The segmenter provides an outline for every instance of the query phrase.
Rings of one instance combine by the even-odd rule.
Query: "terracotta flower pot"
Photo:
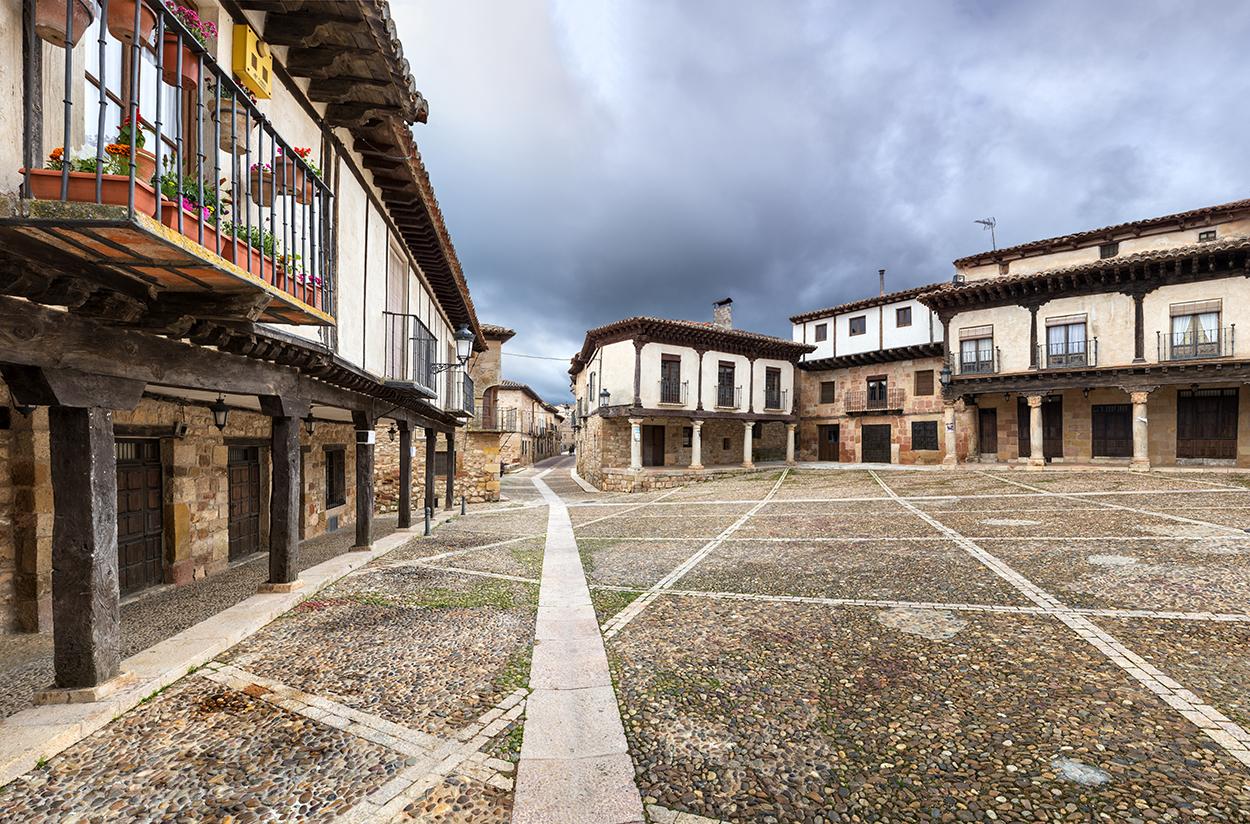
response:
[[[156,23],[155,13],[140,0],[109,0],[107,15],[107,25],[109,33],[123,43],[129,45],[137,41],[144,47],[151,48],[154,44],[154,31]],[[135,19],[135,5],[139,4],[139,24],[138,35],[136,38]]]
[[[162,47],[162,76],[166,84],[188,90],[196,88],[198,84],[200,69],[197,56],[185,43],[180,46],[177,35],[166,32]],[[182,56],[181,74],[178,68],[178,60],[180,51]]]
[[[35,13],[35,32],[40,39],[63,48],[76,46],[82,36],[98,16],[99,8],[96,0],[36,0]],[[72,31],[66,31],[67,3],[73,2],[72,23]]]
[[[250,198],[257,206],[266,207],[272,207],[276,195],[280,194],[272,172],[267,170],[255,169],[250,172]]]
[[[255,127],[256,121],[250,117],[242,104],[229,99],[220,99],[210,115],[216,123],[219,133],[218,143],[222,150],[238,155],[245,154],[248,150],[248,140],[251,128]]]
[[[31,197],[43,200],[61,200],[62,171],[48,169],[35,169],[30,172]],[[126,206],[128,202],[130,177],[122,175],[101,175],[101,204]],[[89,172],[70,172],[67,200],[77,202],[96,202],[96,174]],[[150,214],[155,212],[156,196],[154,189],[139,180],[135,182],[135,211]]]

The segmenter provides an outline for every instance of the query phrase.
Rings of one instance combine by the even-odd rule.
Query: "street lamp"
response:
[[[951,382],[952,374],[949,364],[944,364],[939,373],[939,380],[941,385],[944,389],[948,388]]]
[[[214,402],[209,405],[209,409],[212,414],[214,424],[219,431],[223,431],[226,425],[229,409],[224,400],[224,396],[220,394]]]
[[[599,404],[601,408],[609,405],[610,397],[610,392],[605,388],[599,392]]]
[[[452,363],[438,363],[432,364],[433,373],[439,373],[458,367],[463,368],[469,359],[475,338],[474,334],[467,324],[461,324],[454,334],[456,362]]]
[[[307,433],[309,437],[313,436],[315,429],[315,421],[311,411],[302,419]]]

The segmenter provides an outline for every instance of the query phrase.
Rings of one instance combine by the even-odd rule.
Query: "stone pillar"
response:
[[[629,434],[630,442],[630,470],[635,472],[640,471],[642,467],[641,446],[641,431],[642,419],[636,418],[629,418],[630,430]]]
[[[966,430],[968,434],[967,461],[971,463],[980,461],[979,444],[979,407],[974,403],[965,404]]]
[[[375,459],[374,455],[376,436],[375,426],[376,422],[371,416],[360,413],[352,413],[356,429],[355,460],[356,540],[352,550],[367,551],[372,549],[373,539],[372,521],[373,515],[375,491],[374,485]]]
[[[413,446],[412,431],[410,425],[405,421],[401,421],[397,424],[399,428],[399,492],[397,528],[402,529],[409,529],[412,525],[412,468]]]
[[[298,561],[300,511],[300,447],[299,432],[301,421],[297,416],[276,416],[271,418],[271,444],[272,490],[270,501],[269,578],[261,587],[262,592],[290,592],[300,588]]]
[[[1133,455],[1130,467],[1134,470],[1145,470],[1149,469],[1147,400],[1150,391],[1132,391],[1130,395],[1132,406],[1132,421]]]
[[[795,444],[797,424],[789,422],[786,426],[786,461],[787,465],[793,465],[796,463],[795,456]]]
[[[753,422],[745,422],[744,426],[743,459],[742,466],[749,469],[754,468],[753,453]]]
[[[432,514],[435,509],[435,496],[434,492],[435,480],[436,431],[432,428],[425,428],[425,458],[423,507]]]
[[[696,470],[704,468],[701,459],[701,429],[703,424],[702,420],[696,419],[692,421],[692,438],[691,442],[692,446],[690,469]]]
[[[447,471],[445,485],[445,493],[444,510],[450,511],[453,506],[453,502],[455,495],[455,460],[456,456],[454,431],[446,434],[447,450]]]
[[[956,431],[955,427],[956,411],[954,402],[944,402],[943,407],[943,432],[945,453],[942,461],[943,465],[952,466],[957,465]]]
[[[61,690],[92,690],[118,676],[120,664],[118,554],[117,541],[117,474],[112,413],[110,409],[53,406],[49,410],[50,452],[55,515],[53,529],[53,621],[55,686]]]
[[[1039,395],[1028,395],[1026,398],[1030,414],[1030,456],[1028,460],[1029,468],[1042,468],[1045,464],[1044,456],[1042,406],[1043,396]]]

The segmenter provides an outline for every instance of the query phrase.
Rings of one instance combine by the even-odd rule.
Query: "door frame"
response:
[[[658,424],[641,424],[640,429],[642,467],[665,467],[666,436],[666,426]],[[658,455],[654,454],[658,445]],[[649,463],[649,456],[654,459]]]
[[[817,461],[840,462],[840,424],[817,424]],[[831,445],[832,451],[832,456],[827,458],[826,445]],[[831,432],[835,435],[832,440],[827,440],[825,436]]]
[[[998,451],[997,408],[991,407],[978,407],[978,452],[983,458],[988,454],[997,459]],[[987,419],[991,422],[987,427]]]
[[[165,470],[165,459],[163,443],[158,439],[120,436],[115,438],[115,450],[117,445],[134,444],[155,448],[155,459],[143,459],[132,462],[117,460],[117,480],[120,485],[122,471],[127,468],[137,468],[145,472],[150,468],[158,472],[156,487],[160,499],[156,510],[159,520],[159,529],[153,533],[145,528],[142,538],[128,543],[140,542],[145,544],[152,539],[157,539],[159,546],[157,557],[158,569],[155,577],[148,576],[145,582],[138,586],[127,587],[123,585],[121,572],[122,564],[123,544],[120,532],[122,525],[119,510],[117,555],[119,592],[124,597],[166,583],[169,567],[165,544],[166,532],[166,500],[165,487],[168,475]],[[119,485],[118,498],[122,494]],[[144,546],[145,555],[149,547]],[[145,559],[145,565],[151,562]]]
[[[866,463],[892,463],[892,446],[893,426],[887,423],[885,424],[861,424],[861,462]],[[878,433],[884,429],[886,435],[885,442],[885,461],[873,461],[869,460],[866,454],[866,449],[869,429]]]

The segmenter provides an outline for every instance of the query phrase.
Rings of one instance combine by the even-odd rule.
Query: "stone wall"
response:
[[[16,605],[16,567],[17,557],[14,539],[14,489],[11,481],[15,418],[21,417],[10,408],[10,398],[6,388],[0,382],[0,633],[15,629]]]
[[[458,429],[455,434],[456,468],[454,503],[463,495],[468,503],[499,501],[500,433],[494,431]],[[388,513],[397,511],[400,491],[399,468],[399,436],[392,441],[389,434],[390,421],[382,421],[376,431],[375,460],[375,508],[377,512]],[[414,519],[420,515],[424,494],[426,444],[424,430],[418,429],[413,432],[414,456],[412,460],[412,500]],[[434,492],[438,507],[445,507],[446,475],[440,472],[436,477]],[[446,436],[440,433],[436,437],[435,452],[445,452],[447,448]]]

